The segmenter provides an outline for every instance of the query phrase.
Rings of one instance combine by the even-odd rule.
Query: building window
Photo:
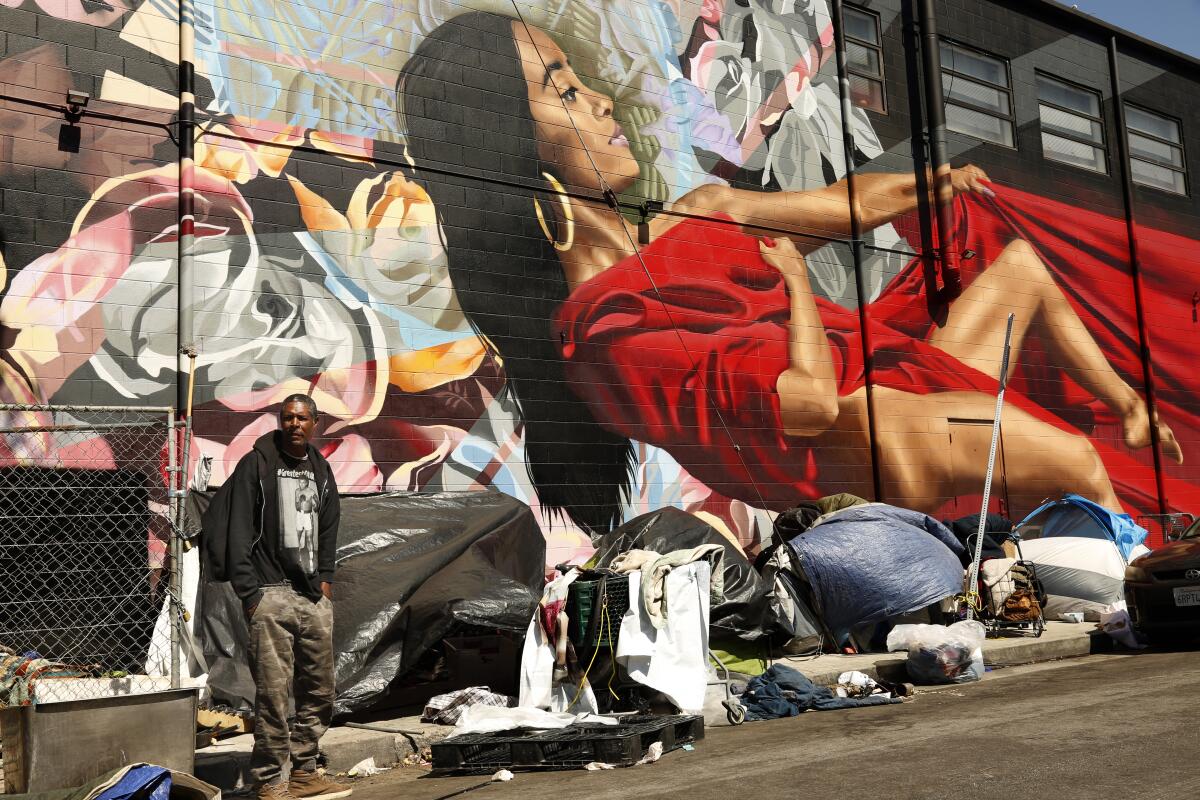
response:
[[[952,43],[943,41],[940,48],[947,129],[1010,147],[1015,147],[1012,91],[1007,61]]]
[[[856,106],[880,113],[886,113],[886,100],[884,92],[880,18],[877,14],[845,5],[842,16],[846,51],[847,75],[851,102]]]
[[[1097,92],[1072,85],[1039,73],[1036,77],[1043,152],[1044,158],[1103,173],[1108,171],[1100,97]]]
[[[1132,178],[1135,183],[1182,195],[1187,193],[1186,185],[1184,155],[1180,125],[1176,120],[1138,108],[1125,105],[1125,118],[1129,147]]]

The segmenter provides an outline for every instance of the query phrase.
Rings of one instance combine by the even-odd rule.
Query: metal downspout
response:
[[[846,170],[847,195],[849,204],[851,235],[850,241],[858,303],[857,307],[865,380],[867,421],[874,497],[877,502],[884,502],[877,437],[873,385],[873,347],[869,325],[868,290],[863,265],[864,246],[856,182],[855,144],[850,127],[851,105],[842,14],[842,0],[832,0],[831,7],[835,44],[839,96],[841,107],[841,129]]]
[[[959,296],[962,291],[951,171],[945,141],[945,118],[939,43],[933,0],[918,0],[918,18],[921,34],[922,76],[926,122],[929,131],[930,157],[933,175],[934,214],[938,251],[941,262],[942,285],[937,291],[941,302],[947,302]]]
[[[1109,36],[1108,55],[1112,95],[1118,129],[1117,134],[1118,157],[1120,162],[1131,276],[1133,284],[1139,347],[1139,357],[1142,367],[1148,413],[1150,418],[1150,437],[1160,514],[1167,514],[1169,505],[1166,494],[1159,431],[1153,420],[1157,417],[1157,405],[1149,339],[1146,329],[1143,301],[1143,287],[1134,214],[1134,194],[1128,147],[1126,123],[1121,91],[1118,62],[1118,49],[1116,36]]]
[[[194,293],[194,144],[196,139],[194,61],[195,57],[194,0],[179,0],[179,77],[178,142],[179,154],[177,238],[178,281],[177,338],[177,397],[175,409],[189,408],[187,379],[190,363],[189,356],[194,355],[194,328],[193,315]],[[188,468],[178,462],[177,434],[174,411],[170,415],[169,438],[170,459],[176,471],[169,480],[172,496],[169,510],[173,517],[170,550],[172,568],[170,582],[171,686],[178,689],[181,679],[181,626],[185,624],[182,600],[182,501],[180,497],[186,490]]]

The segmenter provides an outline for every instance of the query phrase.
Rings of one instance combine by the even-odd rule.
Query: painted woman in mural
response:
[[[761,193],[710,184],[688,193],[651,223],[646,237],[603,202],[568,198],[566,188],[594,195],[629,188],[640,170],[612,113],[613,100],[580,82],[562,50],[546,34],[509,17],[473,11],[432,31],[406,64],[398,81],[409,151],[440,215],[452,279],[462,308],[501,361],[524,420],[526,462],[542,503],[596,532],[617,524],[633,461],[631,438],[663,447],[710,489],[774,511],[832,491],[871,491],[867,399],[858,314],[814,296],[803,257],[827,237],[850,238],[850,208],[844,181],[818,191]],[[906,269],[868,306],[873,362],[875,433],[886,500],[933,512],[945,499],[980,491],[987,459],[952,465],[946,445],[949,422],[991,418],[1006,315],[1015,312],[1017,351],[1031,338],[1072,379],[1119,419],[1128,450],[1151,444],[1147,405],[1111,365],[1029,242],[1009,232],[971,231],[965,238],[982,252],[942,325],[930,321],[919,268]],[[1004,414],[1008,493],[1020,506],[1064,490],[1078,491],[1112,508],[1121,508],[1104,462],[1092,441],[1054,414],[1019,396]],[[872,173],[859,178],[862,225],[873,228],[915,213],[918,193],[913,175]],[[956,168],[952,182],[961,202],[986,203],[993,193],[982,170]],[[1183,455],[1169,427],[1158,425],[1165,454],[1178,461]],[[796,231],[794,241],[763,229]]]

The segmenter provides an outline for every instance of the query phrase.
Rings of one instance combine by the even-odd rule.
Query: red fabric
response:
[[[687,220],[678,224],[641,251],[574,290],[556,318],[569,380],[600,420],[625,436],[666,448],[693,475],[721,494],[778,509],[846,487],[822,485],[818,458],[837,457],[812,451],[803,440],[783,437],[775,381],[787,365],[788,300],[781,276],[760,258],[758,241],[724,220]],[[961,264],[966,287],[1014,237],[1032,242],[1113,364],[1135,386],[1142,386],[1124,222],[999,187],[995,201],[972,195],[958,199],[959,246],[975,250],[978,256]],[[914,259],[868,307],[876,384],[916,393],[961,390],[996,393],[996,380],[966,366],[925,342],[933,326],[928,314],[921,265]],[[1096,439],[1094,402],[1039,356],[1035,344],[1027,342],[1008,398],[1027,411],[1068,431],[1091,433],[1121,497],[1134,512],[1157,513],[1154,473],[1144,450],[1135,457]],[[817,303],[831,346],[840,395],[851,394],[865,383],[858,313],[818,298]],[[1200,438],[1196,405],[1185,402],[1186,374],[1163,374],[1159,393],[1165,418],[1194,442]],[[1142,232],[1144,262],[1187,241],[1148,229]],[[1180,302],[1165,291],[1171,277],[1158,272],[1146,304]],[[1200,498],[1195,486],[1172,480],[1167,492],[1173,502]],[[1168,364],[1186,366],[1168,346]],[[1174,268],[1167,259],[1154,268],[1167,273]]]

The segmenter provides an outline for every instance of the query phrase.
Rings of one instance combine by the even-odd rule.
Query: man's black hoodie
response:
[[[246,611],[255,607],[261,599],[263,585],[289,583],[301,594],[316,602],[321,598],[320,582],[333,582],[334,577],[340,504],[337,487],[329,464],[311,444],[307,445],[307,465],[312,469],[318,488],[318,533],[317,574],[307,574],[295,557],[281,546],[277,471],[282,466],[291,466],[282,461],[280,430],[260,436],[252,451],[240,460],[229,480],[233,482],[230,498],[228,542],[230,580]],[[260,478],[259,462],[261,458],[264,467]]]

